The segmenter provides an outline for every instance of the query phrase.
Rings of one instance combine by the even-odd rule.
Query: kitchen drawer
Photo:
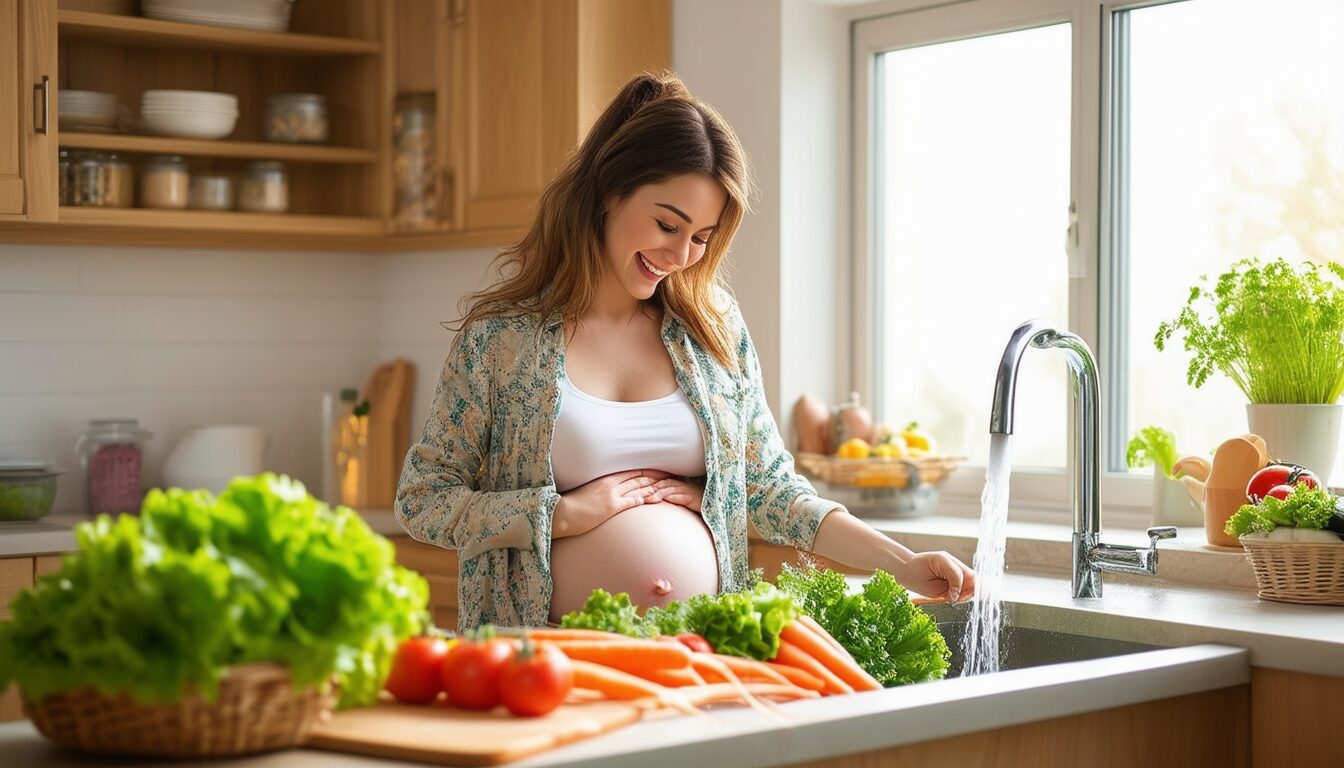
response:
[[[0,560],[0,619],[7,619],[9,615],[9,602],[22,590],[32,586],[34,578],[34,558],[8,558]],[[0,694],[0,722],[23,719],[17,688],[12,686]]]

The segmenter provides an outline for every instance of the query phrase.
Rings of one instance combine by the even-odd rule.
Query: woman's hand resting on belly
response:
[[[683,507],[698,513],[701,509],[703,490],[700,486],[677,478],[667,477],[650,486],[653,491],[646,499],[646,503],[651,503],[665,502]]]
[[[562,494],[553,514],[552,527],[552,539],[581,535],[592,530],[620,512],[648,503],[652,495],[672,492],[671,487],[659,485],[673,478],[668,473],[649,469],[639,469],[609,474],[595,479]],[[694,510],[699,511],[699,496]]]

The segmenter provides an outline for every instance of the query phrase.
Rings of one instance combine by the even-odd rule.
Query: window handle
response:
[[[1065,249],[1068,261],[1069,278],[1081,278],[1086,276],[1087,270],[1080,247],[1079,218],[1076,203],[1071,200],[1068,211],[1068,226],[1066,233]]]

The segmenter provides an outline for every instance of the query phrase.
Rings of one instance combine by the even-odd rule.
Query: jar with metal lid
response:
[[[401,229],[419,229],[432,227],[441,223],[439,204],[440,191],[436,182],[436,103],[433,93],[409,93],[398,96],[393,124],[394,138],[394,227]]]
[[[70,204],[75,206],[128,207],[132,204],[133,192],[133,179],[129,165],[114,154],[88,150],[71,151],[69,160]]]
[[[96,419],[90,421],[88,428],[77,442],[76,450],[86,477],[88,509],[90,514],[138,512],[143,496],[141,477],[143,447],[153,435],[149,432],[139,429],[136,419]]]
[[[226,174],[214,173],[202,173],[191,176],[191,187],[189,197],[189,208],[203,210],[230,210],[233,206],[233,182],[232,177]]]
[[[174,155],[165,155],[151,158],[145,162],[141,169],[140,200],[142,206],[147,208],[170,209],[181,209],[187,207],[190,177],[187,166],[182,157]]]
[[[265,133],[267,140],[281,142],[326,142],[328,135],[328,120],[325,99],[321,94],[301,93],[275,95],[267,99]]]
[[[258,161],[250,164],[239,185],[238,206],[240,210],[254,212],[269,212],[278,213],[288,211],[288,185],[287,172],[283,163],[276,161]]]
[[[58,177],[59,205],[66,206],[71,205],[72,192],[70,174],[71,170],[70,151],[65,149],[60,149],[58,153]]]

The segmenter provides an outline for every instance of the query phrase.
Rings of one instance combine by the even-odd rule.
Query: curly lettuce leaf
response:
[[[193,688],[212,701],[219,682],[230,666],[251,662],[286,663],[298,688],[337,683],[341,707],[375,702],[398,642],[427,623],[428,587],[422,577],[395,564],[393,545],[372,531],[350,508],[332,508],[308,494],[302,483],[269,473],[236,480],[217,498],[205,491],[153,490],[146,496],[140,516],[100,517],[75,529],[79,550],[11,603],[12,619],[0,623],[0,686],[16,681],[29,699],[88,685],[109,693],[127,691],[141,701],[172,701]]]
[[[1228,535],[1237,536],[1255,532],[1270,533],[1278,527],[1289,527],[1319,529],[1327,528],[1336,509],[1336,499],[1333,494],[1322,488],[1313,488],[1301,483],[1283,501],[1269,495],[1256,504],[1245,504],[1226,522],[1225,531]]]
[[[565,628],[591,629],[613,632],[633,637],[647,638],[658,634],[655,625],[639,615],[636,607],[632,604],[628,594],[623,592],[614,595],[600,588],[592,590],[582,610],[569,612],[562,616],[560,625]]]
[[[792,596],[804,613],[808,614],[849,651],[862,668],[887,687],[943,678],[949,665],[950,651],[936,624],[928,614],[911,602],[904,588],[889,574],[878,569],[858,594],[851,594],[844,575],[831,570],[786,565],[776,580],[781,590]]]
[[[682,607],[674,603],[668,607],[681,615],[681,627],[667,627],[677,631],[664,633],[692,632],[703,637],[717,653],[767,660],[775,657],[779,649],[779,635],[784,626],[796,618],[799,610],[792,599],[769,583],[762,582],[743,592],[692,596]]]

